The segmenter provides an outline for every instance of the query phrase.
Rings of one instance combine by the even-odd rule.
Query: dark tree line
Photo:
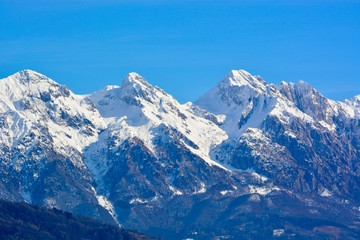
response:
[[[54,239],[75,240],[80,239],[93,240],[98,239],[105,240],[132,240],[139,239],[146,240],[155,239],[133,231],[121,229],[119,227],[101,222],[92,218],[83,216],[73,216],[73,214],[56,209],[49,209],[35,205],[30,205],[24,202],[16,203],[4,200],[0,200],[0,239],[15,240],[23,239],[30,240],[50,240]]]

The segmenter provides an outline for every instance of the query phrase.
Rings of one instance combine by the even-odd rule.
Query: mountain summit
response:
[[[232,70],[216,86],[193,103],[182,104],[159,87],[153,86],[137,73],[129,73],[120,86],[108,86],[97,92],[85,96],[73,94],[69,89],[38,73],[29,70],[25,70],[0,80],[0,198],[54,207],[78,214],[92,216],[133,229],[138,229],[149,234],[170,239],[252,238],[269,239],[278,236],[289,237],[330,239],[339,236],[356,239],[360,234],[358,222],[360,215],[360,111],[359,96],[340,102],[327,99],[305,82],[285,83],[276,86],[243,70]]]
[[[255,77],[251,75],[251,74],[244,70],[232,70],[218,83],[217,88],[221,89],[225,89],[234,86],[240,86],[238,87],[244,86],[248,86],[259,91],[266,91],[266,85],[270,85],[269,84],[262,80],[261,77]]]

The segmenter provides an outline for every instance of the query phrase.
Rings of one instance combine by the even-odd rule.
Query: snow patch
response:
[[[278,191],[281,189],[277,187],[259,187],[251,185],[249,185],[251,195],[252,194],[256,193],[262,195],[266,195],[273,191]]]
[[[320,194],[320,196],[325,197],[330,197],[334,195],[327,189],[324,189]]]
[[[116,223],[120,226],[122,225],[118,222],[118,217],[114,209],[114,207],[112,203],[104,196],[102,195],[98,195],[96,191],[92,186],[91,188],[95,196],[98,201],[99,205],[105,208],[113,218]]]
[[[224,190],[219,192],[223,195],[226,195],[228,193],[233,193],[233,191],[231,190]]]
[[[205,193],[207,191],[205,187],[205,184],[203,183],[201,183],[201,188],[193,193],[194,194],[198,194]]]
[[[55,199],[50,198],[46,198],[44,201],[45,203],[44,205],[49,208],[54,208],[57,204]]]
[[[144,203],[149,203],[147,202],[149,201],[138,198],[133,198],[135,199],[130,199],[132,200],[128,203],[132,204],[139,203],[143,204]]]
[[[274,229],[273,231],[273,235],[274,237],[278,237],[282,236],[285,232],[285,230],[283,229]]]
[[[319,121],[319,122],[322,126],[330,131],[336,131],[336,125],[334,124],[329,124],[324,121]]]
[[[183,195],[183,193],[177,189],[173,188],[175,187],[169,186],[170,190],[175,194],[173,195]]]

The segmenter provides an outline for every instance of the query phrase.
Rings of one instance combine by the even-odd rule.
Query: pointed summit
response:
[[[123,116],[122,108],[128,108],[129,106],[137,108],[138,107],[142,108],[146,105],[158,105],[162,101],[166,101],[165,99],[171,99],[167,101],[173,101],[174,101],[173,97],[161,89],[148,83],[142,76],[134,72],[130,72],[124,79],[120,87],[118,86],[108,86],[101,90],[90,95],[90,97],[97,107],[102,115],[106,117],[115,116]],[[120,103],[122,105],[120,108]]]
[[[55,84],[55,82],[49,78],[42,74],[32,70],[28,69],[17,72],[6,79],[12,78],[11,79],[19,81],[20,84],[35,83],[35,84],[45,82],[53,84]]]
[[[140,105],[141,99],[151,102],[151,98],[154,94],[154,92],[159,89],[154,87],[145,80],[142,76],[134,72],[132,72],[127,74],[122,83],[120,87],[115,85],[107,86],[103,89],[90,95],[93,102],[97,105],[101,113],[105,116],[109,116],[114,113],[114,103],[115,103],[121,100],[131,105]]]
[[[315,99],[325,98],[324,96],[309,84],[303,80],[299,80],[296,84],[292,83],[288,83],[282,82],[277,88],[280,92],[286,96],[289,100],[297,101],[300,99],[309,98],[309,102],[314,101],[315,101]],[[289,96],[290,93],[293,96]]]
[[[297,108],[304,113],[319,121],[324,121],[328,123],[333,124],[332,117],[338,111],[333,109],[333,106],[335,106],[335,102],[325,97],[319,92],[315,89],[309,84],[302,80],[299,80],[296,84],[292,83],[281,82],[281,84],[277,86],[278,91],[289,100],[294,103]]]
[[[150,85],[141,75],[135,72],[131,72],[125,77],[124,82],[136,83],[140,83],[146,85]]]
[[[218,83],[217,87],[223,89],[223,88],[227,88],[235,86],[248,86],[252,88],[264,91],[266,91],[266,85],[268,85],[268,83],[267,83],[259,77],[252,76],[250,73],[244,70],[232,70]]]
[[[125,78],[121,86],[122,92],[126,93],[128,91],[133,92],[134,89],[136,91],[134,92],[139,92],[141,88],[142,89],[153,88],[153,86],[146,81],[142,76],[137,73],[133,72],[130,72]]]
[[[217,114],[222,113],[224,106],[228,107],[233,106],[237,106],[246,104],[252,99],[256,97],[260,94],[267,94],[269,90],[272,94],[275,91],[271,85],[264,81],[261,77],[257,76],[253,76],[245,70],[232,70],[212,89],[199,98],[195,104],[209,111]]]
[[[0,89],[2,89],[0,95],[10,99],[12,101],[16,101],[25,97],[38,98],[42,99],[46,101],[50,100],[51,95],[55,97],[62,95],[65,96],[69,96],[71,92],[68,88],[57,83],[44,75],[34,71],[30,70],[23,70],[3,79],[0,79]]]
[[[149,102],[153,102],[154,92],[159,89],[157,89],[149,83],[140,75],[134,72],[130,72],[125,78],[120,88],[120,95],[123,100],[129,104],[134,105],[139,105],[140,103],[140,99],[143,99]]]

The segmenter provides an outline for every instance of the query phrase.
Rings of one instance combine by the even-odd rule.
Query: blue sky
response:
[[[127,73],[134,71],[145,77],[151,84],[159,86],[183,103],[187,101],[193,101],[215,85],[230,69],[244,69],[255,75],[261,75],[265,81],[277,84],[282,81],[293,82],[303,80],[309,83],[326,96],[338,100],[351,97],[360,93],[360,1],[204,1],[150,1],[120,1],[62,0],[40,1],[0,0],[0,79],[23,69],[31,69],[47,75],[61,84],[67,85],[76,94],[86,94],[99,90],[107,85],[120,85]]]

